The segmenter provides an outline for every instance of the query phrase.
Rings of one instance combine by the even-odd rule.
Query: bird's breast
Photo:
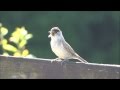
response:
[[[66,54],[65,53],[63,45],[61,41],[57,40],[58,41],[51,40],[51,44],[50,42],[51,46],[52,51],[57,55],[55,56],[58,56],[59,58],[63,58],[64,59]]]

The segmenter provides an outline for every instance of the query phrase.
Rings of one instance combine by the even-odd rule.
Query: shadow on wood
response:
[[[67,62],[62,65],[61,64],[60,62],[51,62],[52,59],[48,59],[36,58],[35,59],[29,58],[16,57],[8,56],[0,56],[0,79],[120,79],[120,65],[102,64],[89,63],[87,64],[81,63]]]

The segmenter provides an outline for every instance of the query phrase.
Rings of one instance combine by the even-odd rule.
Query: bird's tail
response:
[[[76,53],[77,58],[75,58],[81,62],[86,63],[88,63],[88,62],[77,54]]]
[[[88,63],[86,60],[80,57],[78,59],[79,61],[84,63]]]

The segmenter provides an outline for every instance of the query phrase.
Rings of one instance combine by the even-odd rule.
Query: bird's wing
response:
[[[76,59],[77,59],[81,62],[86,62],[87,64],[87,61],[85,60],[77,54],[69,44],[65,41],[65,43],[63,43],[63,47],[67,50],[67,53],[68,51],[70,55],[71,54],[74,58],[76,55]]]
[[[76,53],[70,45],[65,41],[64,40],[63,46],[67,51],[68,52],[73,56],[76,56]],[[78,54],[78,56],[79,56],[79,55]]]

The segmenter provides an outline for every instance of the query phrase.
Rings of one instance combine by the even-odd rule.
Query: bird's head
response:
[[[53,27],[49,32],[48,30],[49,36],[47,37],[51,38],[57,36],[58,37],[62,35],[62,31],[57,27]]]

